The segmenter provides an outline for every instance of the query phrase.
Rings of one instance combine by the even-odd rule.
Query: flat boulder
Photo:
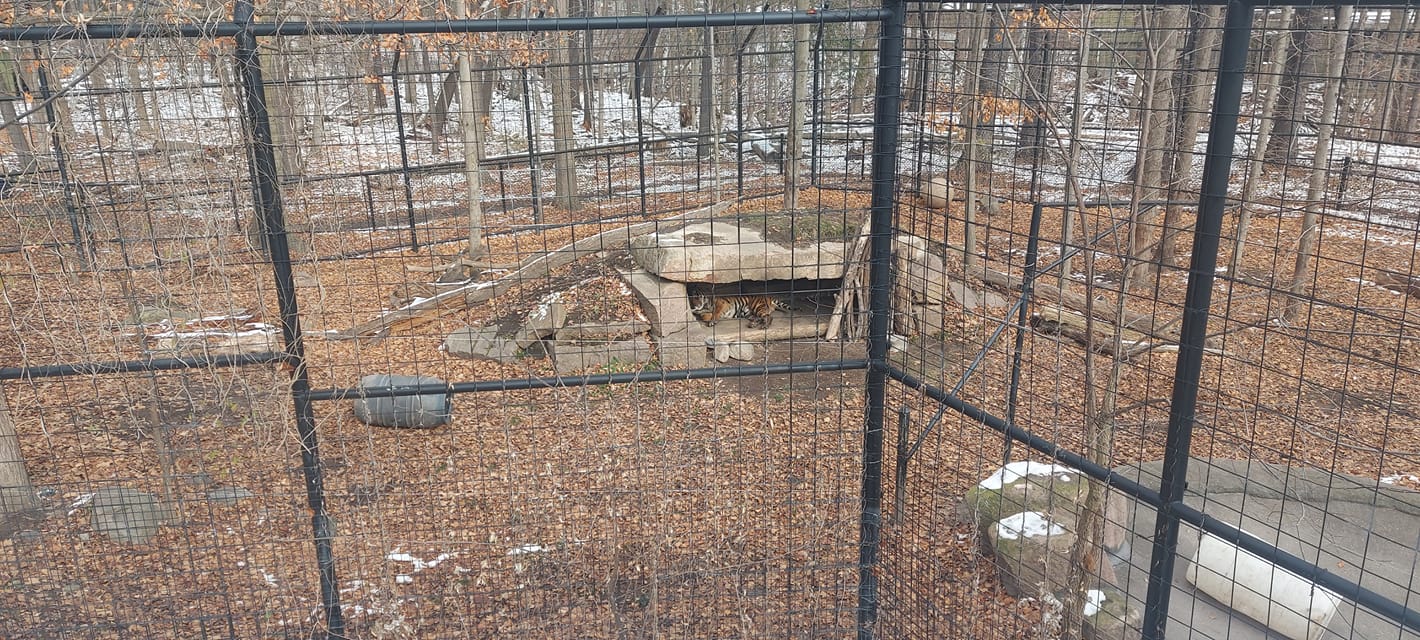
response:
[[[160,527],[171,520],[173,512],[151,493],[124,487],[105,487],[94,493],[91,500],[91,527],[116,542],[127,544],[146,544],[152,540]]]
[[[710,283],[729,283],[747,280],[835,279],[842,277],[849,246],[861,223],[864,212],[826,211],[773,214],[698,222],[633,238],[630,244],[631,254],[639,266],[662,278],[679,282]]]
[[[518,357],[519,346],[515,337],[501,334],[497,326],[491,327],[467,327],[451,333],[441,345],[442,350],[453,356],[469,359],[486,360],[497,362],[510,362]]]

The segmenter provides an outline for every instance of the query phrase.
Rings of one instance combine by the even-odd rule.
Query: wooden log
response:
[[[1406,294],[1412,297],[1420,298],[1420,277],[1413,277],[1391,272],[1382,271],[1377,273],[1375,280],[1377,284],[1396,292]]]
[[[1112,356],[1116,353],[1115,328],[1111,323],[1098,319],[1093,323],[1093,336],[1087,330],[1087,320],[1085,316],[1061,307],[1041,307],[1030,316],[1029,325],[1041,332],[1068,338],[1100,354]],[[1152,344],[1153,337],[1141,332],[1120,328],[1119,335],[1124,347],[1118,353],[1125,354],[1137,351],[1141,347],[1146,348]]]
[[[847,312],[851,298],[866,299],[858,296],[859,282],[869,246],[869,234],[871,227],[871,214],[865,218],[851,249],[848,253],[848,263],[845,267],[840,283],[840,289],[835,301],[835,305],[823,335],[826,341],[834,341],[838,339],[844,316]]]
[[[327,335],[334,339],[351,339],[376,337],[397,330],[405,330],[433,320],[442,314],[466,308],[470,305],[489,300],[505,293],[516,286],[548,275],[554,270],[585,256],[610,249],[616,249],[629,244],[630,239],[668,224],[696,219],[713,217],[733,205],[736,201],[725,201],[666,219],[646,222],[604,232],[577,241],[550,252],[525,259],[517,270],[497,280],[467,284],[385,313],[373,319],[358,324],[344,331]]]
[[[1153,315],[1124,309],[1122,316],[1124,321],[1122,328],[1135,331],[1163,341],[1177,343],[1180,335],[1175,327],[1179,320],[1162,322]],[[1085,296],[1050,285],[1037,280],[1033,285],[1033,292],[1041,299],[1083,312],[1089,306]],[[993,287],[1010,292],[1019,292],[1024,284],[1022,278],[983,267],[978,267],[967,271],[970,275]],[[1098,303],[1093,306],[1096,322],[1103,322],[1112,327],[1115,309],[1107,303]],[[1205,348],[1217,348],[1217,338],[1210,337],[1205,340]]]

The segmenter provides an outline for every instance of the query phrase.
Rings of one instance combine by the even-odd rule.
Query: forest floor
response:
[[[856,625],[865,382],[858,371],[458,395],[451,424],[432,430],[384,430],[359,423],[346,402],[317,403],[315,416],[342,611],[357,637],[846,637]],[[309,510],[286,369],[261,367],[23,380],[4,387],[22,451],[48,516],[0,542],[0,636],[305,638],[322,625]],[[1375,284],[1378,267],[1413,274],[1415,243],[1357,220],[1326,218],[1302,313],[1279,322],[1301,218],[1287,213],[1256,220],[1240,274],[1219,273],[1209,322],[1220,349],[1205,356],[1193,454],[1297,464],[1409,485],[1420,475],[1420,406],[1407,395],[1420,384],[1420,312],[1412,299]],[[20,239],[0,259],[7,330],[0,361],[17,366],[133,359],[148,355],[146,338],[192,319],[243,315],[242,323],[278,324],[272,274],[228,219],[146,219],[135,209],[98,224],[151,231],[145,247],[103,248],[96,270],[80,269],[54,218],[7,217],[0,235]],[[452,330],[524,313],[559,284],[571,309],[586,319],[634,318],[638,305],[612,268],[621,253],[585,259],[483,304],[375,341],[331,340],[325,336],[375,316],[458,252],[464,229],[454,216],[419,225],[423,250],[397,248],[409,231],[396,227],[351,228],[292,191],[292,223],[310,231],[293,264],[312,387],[349,387],[369,373],[422,374],[459,382],[551,376],[550,361],[532,356],[501,364],[452,358],[438,347]],[[883,637],[1037,637],[1039,604],[1005,597],[956,507],[964,491],[1001,464],[1003,442],[997,433],[949,411],[926,434],[910,466],[901,512],[887,501],[880,576]],[[912,373],[1002,417],[1007,414],[1015,318],[1005,308],[955,309],[941,329],[910,337],[902,360]],[[1084,349],[1057,336],[1026,332],[1014,414],[1017,423],[1072,450],[1082,451],[1086,383],[1102,390],[1112,360],[1097,356],[1089,381]],[[526,206],[489,215],[489,280],[507,265],[605,230],[720,200],[709,191],[623,196],[594,206],[597,219],[545,206],[536,227]],[[1176,354],[1165,346],[1136,356],[1121,367],[1112,465],[1155,460],[1162,452]],[[83,500],[96,489],[118,485],[150,491],[175,505],[176,514],[149,545],[124,546],[94,533]],[[980,257],[992,269],[1021,275],[1031,207],[1006,202],[983,223]],[[1168,321],[1180,314],[1187,272],[1166,267],[1149,286],[1126,296],[1129,308]],[[897,226],[942,244],[961,242],[959,212],[930,211],[903,194]],[[802,340],[767,349],[767,362],[833,361],[864,357],[861,344]],[[909,407],[913,442],[938,408],[920,394],[893,383],[888,390],[887,448],[895,446],[898,408]],[[1121,279],[1120,236],[1096,242],[1093,292],[1108,304]],[[800,208],[866,208],[866,193],[809,189]],[[1121,211],[1088,210],[1083,236],[1113,225]],[[254,496],[229,505],[209,498],[220,487],[243,487]],[[1041,237],[1059,238],[1059,212],[1046,218]],[[893,455],[887,456],[884,496],[895,494]],[[946,251],[947,271],[965,279],[960,256]],[[739,204],[745,212],[775,208],[772,198]],[[1067,273],[1068,288],[1085,294],[1084,278]],[[772,189],[767,178],[750,184],[752,194]]]

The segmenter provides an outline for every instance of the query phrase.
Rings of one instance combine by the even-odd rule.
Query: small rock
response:
[[[171,517],[171,511],[159,502],[153,494],[125,487],[106,487],[95,493],[91,503],[91,526],[99,532],[118,542],[129,544],[144,544],[152,540],[160,526],[168,522]]]
[[[234,505],[242,500],[254,497],[253,492],[241,487],[218,487],[207,492],[207,497],[209,501],[215,504],[226,506]]]
[[[741,341],[717,341],[714,345],[714,359],[721,363],[725,363],[732,359],[743,361],[754,361],[757,355],[757,347],[753,344]]]
[[[921,194],[927,207],[933,209],[946,209],[949,205],[952,195],[952,189],[949,179],[945,176],[932,176],[921,187]]]
[[[509,362],[517,357],[519,349],[517,342],[511,337],[499,335],[497,327],[468,327],[454,332],[448,336],[442,345],[443,350],[454,356],[471,359],[488,360],[498,362]]]
[[[542,302],[529,313],[526,322],[518,331],[513,340],[518,349],[525,349],[534,343],[553,335],[566,323],[567,313],[564,305],[554,299]]]
[[[1087,590],[1088,599],[1085,606],[1083,636],[1087,640],[1133,640],[1141,637],[1142,625],[1142,610],[1117,588],[1110,586]]]

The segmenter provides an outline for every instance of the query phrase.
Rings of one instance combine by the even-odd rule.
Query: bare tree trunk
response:
[[[1091,52],[1091,39],[1088,34],[1092,9],[1083,5],[1080,11],[1080,38],[1077,70],[1072,108],[1069,156],[1065,169],[1066,179],[1065,189],[1067,206],[1063,209],[1061,247],[1062,262],[1060,271],[1061,289],[1065,286],[1063,282],[1073,276],[1073,258],[1068,255],[1074,236],[1074,212],[1082,209],[1083,195],[1078,189],[1076,169],[1079,165],[1082,152],[1081,138],[1083,126],[1085,100],[1084,93],[1089,79],[1085,71]]]
[[[460,119],[469,228],[469,245],[466,254],[471,258],[479,258],[486,254],[483,236],[483,222],[481,176],[479,164],[481,147],[482,123],[475,105],[473,73],[470,59],[471,55],[466,43],[458,52],[457,67],[458,93],[463,109]],[[454,0],[454,12],[457,19],[467,19],[468,14],[465,0]]]
[[[863,34],[859,47],[857,58],[854,64],[854,74],[851,95],[855,103],[853,109],[853,113],[866,113],[871,109],[873,96],[872,91],[874,85],[875,73],[874,59],[877,52],[877,35],[876,22],[866,22],[862,24]]]
[[[573,124],[573,114],[575,99],[571,84],[570,48],[573,42],[563,34],[552,48],[551,63],[547,68],[552,92],[552,112],[555,158],[555,198],[557,205],[565,211],[575,211],[578,207],[575,156],[576,143]],[[555,12],[559,17],[567,15],[567,0],[555,0]]]
[[[1322,101],[1322,110],[1309,182],[1307,200],[1297,254],[1289,287],[1292,297],[1283,314],[1283,319],[1289,322],[1295,320],[1304,302],[1308,273],[1320,230],[1318,222],[1325,194],[1328,159],[1330,155],[1344,67],[1346,59],[1354,7],[1344,5],[1337,7],[1335,28],[1330,37],[1326,71],[1326,84]]]
[[[699,86],[700,90],[698,122],[699,136],[697,147],[697,157],[703,159],[709,158],[713,153],[717,139],[714,123],[715,65],[716,60],[714,43],[715,35],[714,28],[706,26],[703,30],[703,40],[704,54],[701,60]],[[707,0],[707,14],[711,11]]]
[[[801,185],[803,134],[805,122],[805,112],[804,101],[808,98],[809,52],[810,28],[808,24],[797,24],[793,28],[794,39],[791,78],[790,110],[787,140],[783,152],[785,167],[785,210],[794,212],[797,208],[798,194]],[[809,0],[796,0],[795,6],[798,11],[806,11],[810,6]]]
[[[1211,93],[1211,71],[1218,61],[1218,47],[1221,37],[1222,6],[1214,6],[1206,9],[1196,31],[1195,45],[1188,71],[1182,74],[1179,90],[1182,94],[1180,119],[1176,131],[1172,165],[1169,170],[1168,185],[1168,199],[1162,223],[1162,234],[1159,253],[1159,267],[1173,267],[1177,261],[1177,240],[1183,208],[1179,203],[1189,191],[1184,188],[1192,178],[1195,145],[1203,119],[1205,105]]]
[[[1280,81],[1278,99],[1274,112],[1276,116],[1269,145],[1262,150],[1267,162],[1286,165],[1295,157],[1298,134],[1298,123],[1306,116],[1305,97],[1307,83],[1302,78],[1317,65],[1312,59],[1314,50],[1319,46],[1312,37],[1321,37],[1328,9],[1306,7],[1296,10],[1293,20],[1295,27],[1287,43],[1291,45],[1287,52],[1285,71]]]
[[[23,457],[13,419],[8,407],[2,386],[0,388],[0,518],[14,514],[31,510],[37,507],[35,495]]]
[[[972,37],[970,64],[974,67],[968,71],[968,84],[964,96],[966,102],[961,120],[965,123],[964,182],[964,200],[963,263],[971,267],[977,263],[977,246],[976,203],[978,190],[977,183],[977,167],[981,160],[980,155],[983,133],[981,125],[983,118],[982,76],[986,67],[985,55],[986,43],[990,36],[984,31],[991,20],[990,5],[982,4],[972,15],[970,32]]]
[[[1140,137],[1130,209],[1132,221],[1128,256],[1133,259],[1133,267],[1126,272],[1126,289],[1139,289],[1148,284],[1154,271],[1153,256],[1153,244],[1156,213],[1141,202],[1157,199],[1162,192],[1164,149],[1168,136],[1172,90],[1171,75],[1176,63],[1184,12],[1182,7],[1170,6],[1156,9],[1147,8],[1139,9],[1145,13],[1142,21],[1147,25],[1149,15],[1155,11],[1158,18],[1157,26],[1145,28],[1146,68],[1141,83],[1141,105],[1144,110],[1141,117]]]
[[[1257,125],[1252,155],[1249,162],[1243,188],[1244,202],[1240,209],[1230,262],[1229,273],[1235,277],[1239,274],[1240,266],[1244,255],[1246,238],[1250,227],[1252,212],[1246,201],[1255,191],[1262,172],[1275,121],[1275,109],[1278,103],[1281,75],[1286,64],[1286,57],[1291,47],[1291,26],[1295,8],[1287,6],[1281,9],[1278,28],[1279,33],[1274,42],[1265,68],[1261,74],[1262,86],[1258,89],[1263,92],[1262,105],[1256,119]]]
[[[13,100],[0,100],[0,117],[7,125],[8,135],[22,170],[29,170],[35,161],[34,151],[26,134],[29,125],[17,122],[18,114]],[[16,66],[13,59],[7,50],[0,49],[0,94],[7,96],[19,96],[20,92],[16,80]]]

